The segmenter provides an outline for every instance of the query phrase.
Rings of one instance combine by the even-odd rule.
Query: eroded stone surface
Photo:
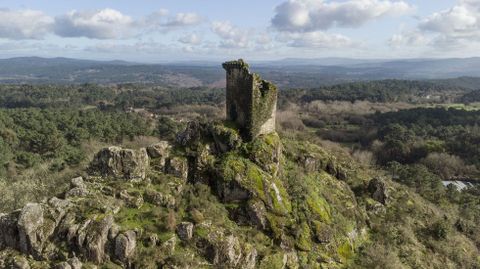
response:
[[[149,167],[149,158],[146,149],[142,148],[137,150],[129,149],[125,149],[115,146],[111,146],[103,149],[96,154],[90,165],[90,172],[94,174],[99,174],[103,176],[108,176],[117,178],[121,178],[129,180],[141,180],[145,179],[147,170]]]

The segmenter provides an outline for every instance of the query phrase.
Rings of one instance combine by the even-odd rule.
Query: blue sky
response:
[[[209,0],[173,0],[163,1],[145,0],[75,1],[1,0],[0,5],[0,58],[19,56],[69,57],[93,59],[118,59],[143,62],[159,62],[193,60],[220,60],[235,57],[257,60],[267,60],[291,57],[308,58],[332,57],[373,58],[460,57],[480,56],[477,49],[480,41],[480,0],[274,0],[241,1]]]

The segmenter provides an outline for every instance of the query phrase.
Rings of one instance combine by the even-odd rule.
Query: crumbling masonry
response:
[[[254,73],[250,73],[248,64],[241,59],[236,61],[225,62],[222,66],[226,71],[226,102],[227,120],[235,123],[243,138],[247,140],[251,140],[262,134],[267,134],[275,131],[275,118],[277,98],[277,89],[275,85],[267,81],[261,79],[259,75]]]

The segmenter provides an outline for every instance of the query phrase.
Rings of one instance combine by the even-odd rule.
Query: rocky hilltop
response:
[[[139,150],[108,146],[97,153],[83,175],[70,180],[70,188],[57,196],[39,203],[31,203],[16,211],[0,215],[0,268],[75,268],[344,268],[356,266],[360,268],[412,268],[401,265],[408,264],[418,268],[473,268],[480,263],[477,246],[460,232],[446,229],[444,223],[454,218],[404,187],[385,178],[382,172],[362,166],[346,155],[329,151],[305,139],[281,137],[270,124],[264,133],[257,127],[274,120],[268,116],[275,113],[275,105],[268,105],[262,118],[251,118],[248,111],[234,114],[250,120],[233,122],[192,121],[171,143],[164,141]],[[249,83],[245,89],[260,95],[246,100],[258,108],[262,92],[243,64],[242,71]],[[442,251],[449,250],[446,233],[462,251],[455,252],[456,261],[441,256]],[[394,246],[409,255],[393,255],[383,246]],[[276,99],[276,91],[269,89],[272,99]]]
[[[375,172],[361,167],[351,160],[330,153],[315,144],[280,137],[275,132],[260,136],[249,142],[244,142],[236,129],[222,123],[204,122],[191,122],[183,133],[178,134],[176,143],[163,142],[141,149],[106,148],[97,153],[88,170],[88,176],[73,178],[68,191],[41,203],[31,203],[19,210],[0,216],[0,268],[113,268],[343,268],[349,266],[363,245],[370,240],[370,230],[379,229],[388,213],[408,211],[411,216],[401,221],[411,222],[412,230],[432,219],[443,219],[441,212],[426,203],[416,204],[417,197],[400,186],[376,176]],[[475,245],[464,244],[465,256],[475,262]],[[413,251],[411,259],[428,262],[429,254]],[[416,250],[419,241],[405,242],[404,248]]]
[[[285,148],[283,140],[275,133],[260,136],[252,142],[243,142],[237,131],[220,123],[191,122],[185,131],[179,134],[174,145],[164,142],[137,150],[109,147],[98,152],[88,169],[89,176],[71,179],[71,189],[42,203],[32,203],[17,211],[0,215],[0,229],[1,267],[24,268],[92,268],[99,265],[133,268],[196,268],[208,267],[229,268],[297,268],[301,265],[326,264],[340,266],[349,260],[366,235],[365,213],[357,204],[354,194],[343,180],[350,174],[349,169],[319,147],[288,141],[289,149]]]

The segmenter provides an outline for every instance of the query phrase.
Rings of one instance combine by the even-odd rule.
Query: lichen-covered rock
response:
[[[149,146],[148,145],[147,150],[148,156],[153,159],[158,159],[158,164],[161,168],[165,166],[165,159],[169,157],[170,153],[171,146],[170,145],[167,141],[161,141],[157,143]]]
[[[286,268],[287,261],[287,257],[284,253],[280,252],[278,253],[272,254],[264,257],[261,261],[259,267],[261,269],[266,269],[275,268],[282,269]]]
[[[74,257],[70,259],[69,258],[68,262],[70,265],[72,269],[82,269],[83,264],[82,263],[77,257]]]
[[[217,151],[223,153],[236,149],[240,146],[242,142],[241,138],[236,130],[217,124],[212,124],[209,129],[215,143],[215,147]]]
[[[237,237],[231,235],[218,242],[214,251],[213,264],[225,268],[254,268],[256,263],[257,253],[256,249],[251,246],[247,244],[242,245]]]
[[[21,213],[18,211],[7,214],[0,214],[0,250],[8,247],[15,249],[19,248],[18,247],[19,242],[18,233],[18,225],[17,227],[18,215]]]
[[[113,224],[113,216],[109,215],[99,220],[88,221],[79,229],[78,236],[78,247],[84,254],[88,260],[93,262],[99,264],[103,262],[105,258],[105,245],[108,239],[108,233]]]
[[[84,182],[83,177],[79,176],[81,177],[77,177],[72,179],[71,180],[70,184],[71,188],[79,187],[77,188],[86,188],[86,184]]]
[[[133,231],[129,231],[120,234],[116,236],[115,243],[114,253],[116,258],[123,262],[124,262],[132,258],[135,252],[136,244],[136,233]]]
[[[280,163],[283,156],[282,155],[283,146],[281,142],[280,138],[276,132],[274,132],[269,134],[260,136],[252,142],[248,144],[249,158],[251,161],[260,166],[263,170],[267,172],[273,176],[277,176],[280,169]]]
[[[31,267],[27,259],[26,258],[21,256],[18,256],[14,258],[12,266],[12,269],[30,269]]]
[[[328,225],[322,222],[318,221],[313,221],[315,236],[316,241],[323,244],[330,243],[331,240],[334,233]]]
[[[125,190],[123,190],[119,193],[118,197],[125,202],[128,207],[135,208],[139,208],[143,205],[144,201],[142,195],[139,193],[133,192],[135,193],[130,193]]]
[[[35,257],[40,258],[43,249],[44,243],[47,238],[53,230],[51,227],[49,231],[44,231],[45,220],[44,217],[44,211],[41,205],[37,203],[28,203],[22,210],[19,216],[17,225],[19,234],[19,247],[22,252],[27,254],[31,254]]]
[[[48,201],[46,208],[48,212],[50,217],[55,221],[55,227],[58,226],[61,221],[64,217],[71,206],[72,205],[70,201],[62,199],[56,198],[58,197],[54,197],[49,200]]]
[[[69,263],[65,262],[62,262],[58,263],[55,267],[55,269],[72,269],[71,265]]]
[[[91,163],[89,168],[90,174],[98,174],[109,177],[126,179],[127,180],[142,180],[146,178],[146,173],[149,167],[149,158],[146,149],[142,148],[137,150],[129,149],[123,149],[120,147],[113,146],[111,147],[105,148],[98,152]]]
[[[275,214],[284,215],[291,211],[291,205],[286,191],[281,181],[277,178],[272,176],[261,169],[249,160],[238,156],[230,155],[223,159],[220,170],[223,180],[217,182],[217,190],[221,198],[226,202],[247,200],[251,198],[257,198],[264,202],[265,206]]]
[[[384,180],[377,178],[371,179],[368,185],[368,191],[370,192],[372,199],[373,199],[385,205],[388,202],[389,194],[387,186]]]
[[[186,241],[190,240],[193,236],[193,229],[194,227],[193,223],[189,222],[183,222],[179,224],[178,224],[176,230],[178,235],[181,240]]]
[[[295,251],[291,251],[289,252],[278,252],[264,257],[260,262],[259,268],[262,269],[278,268],[279,269],[297,269],[299,268],[298,261],[298,257]]]
[[[258,229],[263,230],[267,229],[268,225],[268,221],[266,217],[267,213],[267,211],[263,202],[259,200],[255,200],[253,199],[248,203],[247,210],[248,218],[251,224],[253,224]]]
[[[201,124],[197,121],[192,121],[187,124],[187,126],[184,131],[181,132],[176,135],[176,143],[180,145],[185,147],[190,146],[198,141],[201,136],[203,131],[202,128]]]
[[[79,197],[83,197],[87,196],[89,192],[88,191],[86,188],[76,187],[73,188],[69,190],[65,193],[65,198]]]
[[[188,176],[188,162],[186,158],[184,157],[171,157],[166,160],[165,171],[166,173],[180,178],[186,180]]]

